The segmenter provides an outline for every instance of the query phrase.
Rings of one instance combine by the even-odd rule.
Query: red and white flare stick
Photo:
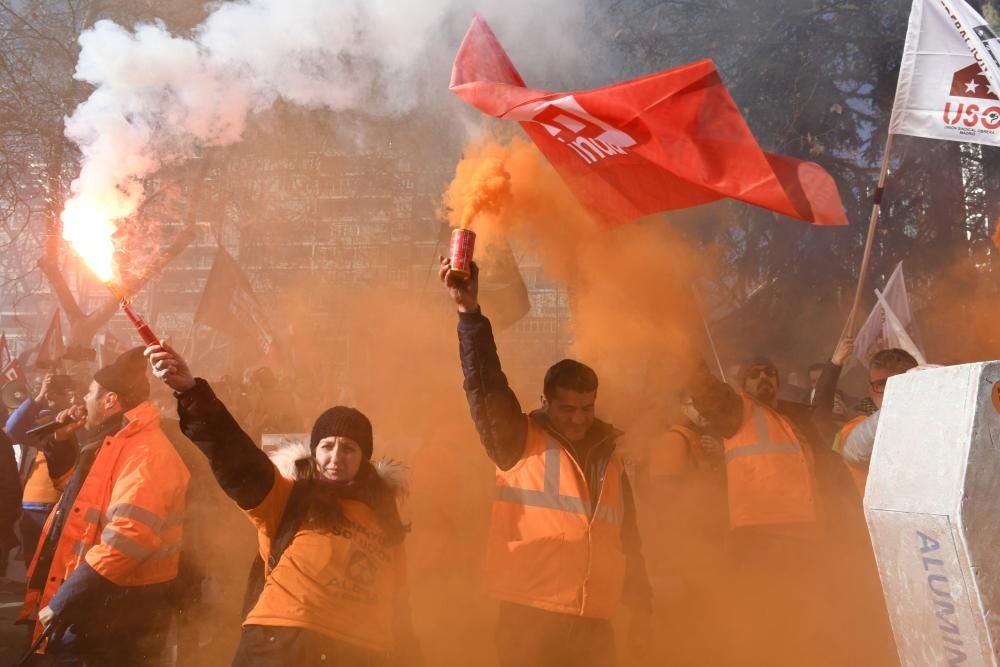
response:
[[[117,287],[110,282],[105,284],[115,297],[119,299],[121,308],[135,328],[143,341],[147,346],[152,345],[156,345],[160,343],[159,339],[146,322],[132,307],[129,298]]]

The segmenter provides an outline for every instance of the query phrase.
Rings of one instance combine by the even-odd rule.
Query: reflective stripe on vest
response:
[[[113,506],[103,516],[98,508],[92,507],[85,512],[83,517],[85,522],[98,524],[103,527],[115,518],[128,518],[146,525],[159,534],[167,527],[183,523],[183,513],[174,513],[163,519],[152,512],[137,505],[126,503],[120,503]],[[108,527],[104,527],[101,533],[101,541],[116,549],[136,561],[154,560],[168,557],[180,551],[179,545],[164,546],[154,550],[148,548]],[[72,545],[70,553],[82,559],[96,544],[78,541]]]
[[[71,548],[71,554],[80,558],[81,559],[85,558],[87,553],[95,545],[88,543],[77,541]]]
[[[544,474],[542,491],[505,486],[496,486],[496,500],[529,506],[557,510],[590,517],[591,513],[585,498],[560,495],[561,462],[562,446],[550,435],[546,434],[546,450],[544,456]],[[621,525],[623,513],[620,509],[600,504],[594,513],[594,517],[613,524]]]
[[[839,454],[843,455],[843,447],[849,435],[854,429],[869,417],[863,415],[854,418],[843,425],[835,437],[834,442],[832,447],[833,451]]]
[[[44,582],[39,578],[35,588],[28,591],[22,611],[22,618],[34,618],[38,609],[46,606],[58,589],[61,581],[69,578],[85,556],[99,574],[120,586],[141,586],[169,581],[177,576],[182,530],[184,495],[190,475],[173,446],[159,427],[159,414],[151,403],[145,402],[124,414],[127,422],[115,435],[105,437],[96,453],[93,464],[66,515]],[[58,511],[49,516],[43,531],[42,541],[47,540]],[[29,567],[28,578],[31,583],[39,563],[38,550]],[[129,465],[155,456],[155,468]],[[75,472],[71,469],[60,479],[68,479]],[[36,623],[35,638],[42,630]],[[102,553],[96,559],[95,548]]]
[[[149,548],[109,527],[101,533],[101,541],[124,554],[133,560],[140,563],[150,560],[157,560],[170,557],[180,551],[180,544],[174,544],[164,545],[156,549]]]
[[[530,421],[524,451],[519,462],[508,470],[496,470],[497,487],[485,560],[485,586],[487,594],[497,599],[557,613],[594,618],[610,618],[621,597],[624,582],[625,560],[621,534],[625,503],[623,495],[625,467],[619,454],[612,452],[596,499],[591,499],[588,485],[579,465],[557,439]]]
[[[834,441],[833,450],[843,456],[843,447],[851,432],[869,417],[863,415],[854,418],[845,424],[838,433]],[[867,469],[856,467],[843,460],[844,464],[847,468],[859,498],[863,499],[865,494],[867,478],[868,474]]]
[[[753,419],[756,438],[756,444],[745,445],[725,451],[725,459],[727,464],[735,459],[747,456],[767,454],[800,453],[802,449],[797,441],[771,441],[766,420],[763,411],[755,406],[753,410]]]
[[[725,451],[730,527],[735,528],[746,526],[798,523],[816,520],[816,512],[812,471],[805,452],[789,420],[779,413],[744,396],[744,421],[739,431],[725,442]]]
[[[146,525],[158,533],[168,526],[183,522],[183,513],[174,513],[164,518],[159,517],[158,515],[137,505],[126,503],[120,503],[113,506],[107,511],[106,516],[108,522],[117,517],[128,518],[137,521]]]

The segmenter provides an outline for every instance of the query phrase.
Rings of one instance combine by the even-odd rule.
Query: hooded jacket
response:
[[[185,496],[190,474],[159,425],[159,413],[151,403],[145,402],[108,422],[95,440],[83,447],[77,464],[58,478],[56,487],[67,489],[45,525],[39,548],[28,570],[28,589],[20,619],[36,619],[38,611],[48,605],[67,622],[80,622],[87,613],[103,613],[102,607],[115,607],[115,613],[142,613],[145,604],[164,595],[159,586],[177,577]],[[135,606],[115,604],[119,598],[133,601]],[[42,630],[36,623],[36,634]]]
[[[199,379],[195,387],[177,396],[182,431],[205,453],[221,487],[240,507],[257,530],[260,558],[269,565],[262,589],[244,622],[244,628],[257,627],[303,631],[366,651],[388,654],[410,640],[405,558],[401,535],[394,534],[395,499],[374,498],[365,488],[396,490],[390,483],[397,468],[382,466],[386,476],[378,477],[378,468],[366,462],[358,476],[363,482],[354,492],[327,480],[300,478],[313,464],[312,453],[302,444],[280,453],[273,463],[240,427],[204,380]],[[292,535],[276,563],[270,555],[288,522],[287,512],[294,512]],[[281,664],[280,642],[274,642],[276,653],[261,664]]]

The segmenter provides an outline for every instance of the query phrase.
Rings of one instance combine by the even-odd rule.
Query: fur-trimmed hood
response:
[[[278,448],[268,452],[268,456],[283,477],[293,480],[300,479],[304,468],[309,465],[315,465],[315,460],[307,442],[303,440],[286,438]],[[387,458],[373,459],[371,463],[379,476],[394,492],[397,498],[403,500],[408,494],[408,466],[399,461]]]
[[[293,480],[299,479],[297,467],[297,462],[304,459],[312,459],[311,453],[308,443],[304,440],[285,438],[278,447],[270,451],[266,452],[271,460],[283,477]]]

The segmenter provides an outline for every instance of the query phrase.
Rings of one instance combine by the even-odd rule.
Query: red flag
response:
[[[61,328],[61,311],[57,308],[46,334],[36,353],[35,366],[39,368],[50,369],[61,367],[62,359],[65,353],[65,348]]]
[[[214,260],[194,321],[209,326],[226,333],[235,340],[246,344],[265,357],[274,348],[274,337],[264,309],[257,299],[249,282],[237,263],[221,246]]]
[[[707,60],[591,91],[559,93],[528,89],[484,19],[476,15],[455,58],[450,90],[478,109],[499,118],[517,120],[582,202],[613,225],[657,212],[685,208],[729,197],[819,225],[843,225],[848,223],[835,181],[817,164],[762,152],[711,62]]]
[[[26,378],[25,374],[19,362],[15,359],[11,359],[0,371],[0,388],[5,387],[9,384],[15,382],[25,382]]]
[[[108,331],[106,331],[98,345],[97,356],[97,363],[99,368],[103,368],[111,363],[126,350],[119,340]]]

